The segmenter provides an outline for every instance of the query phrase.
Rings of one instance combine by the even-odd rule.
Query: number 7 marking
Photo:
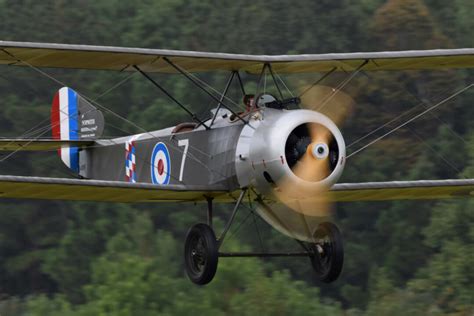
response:
[[[183,178],[183,176],[184,168],[188,150],[189,144],[189,139],[182,139],[178,141],[178,146],[182,147],[183,145],[184,147],[183,154],[181,164],[180,172],[179,177],[179,181],[181,182]]]

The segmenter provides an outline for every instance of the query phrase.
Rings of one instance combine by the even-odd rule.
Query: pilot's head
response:
[[[250,110],[254,104],[254,95],[252,94],[246,94],[243,99],[243,103],[245,104],[247,110]]]

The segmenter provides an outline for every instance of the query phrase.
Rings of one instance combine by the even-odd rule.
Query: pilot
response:
[[[254,94],[246,94],[245,96],[244,94],[243,102],[246,108],[246,112],[249,112],[251,110],[254,105]]]
[[[242,117],[248,114],[254,108],[255,104],[254,99],[255,101],[254,94],[245,94],[243,98],[243,102],[245,106],[245,111],[237,113],[237,115],[236,114],[232,114],[230,117],[231,122],[232,121],[236,121],[238,114],[238,116]]]

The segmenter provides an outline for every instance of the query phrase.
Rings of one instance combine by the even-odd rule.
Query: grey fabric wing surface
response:
[[[177,185],[160,185],[140,183],[133,183],[114,181],[89,180],[35,177],[10,176],[0,176],[0,198],[62,200],[77,201],[94,201],[130,203],[133,202],[193,202],[205,200],[208,197],[212,197],[219,202],[227,202],[234,201],[233,197],[225,191],[214,190],[210,187]]]
[[[61,44],[0,41],[0,64],[24,66],[88,69],[126,71],[136,71],[132,65],[136,65],[146,72],[177,73],[176,69],[166,62],[166,57],[178,66],[190,72],[201,72],[222,70],[231,71],[235,70],[258,74],[265,63],[271,63],[273,71],[280,73],[326,72],[334,69],[338,71],[350,71],[356,69],[364,63],[364,71],[389,70],[423,69],[468,68],[474,67],[474,48],[406,51],[318,54],[290,55],[252,55],[153,49]]]
[[[63,146],[70,146],[81,147],[93,145],[95,141],[89,140],[67,140],[45,139],[10,139],[0,138],[0,151],[53,151],[59,149]]]
[[[402,200],[419,200],[442,199],[469,197],[474,198],[474,179],[460,179],[458,180],[431,180],[409,181],[376,182],[358,183],[351,183],[337,184],[330,190],[330,200],[336,202],[365,201]]]
[[[113,181],[87,180],[37,177],[9,176],[0,176],[0,198],[17,198],[82,201],[127,202],[192,202],[203,201],[208,197],[212,197],[217,202],[235,202],[238,193],[224,191],[206,186],[162,185]],[[474,197],[474,178],[464,180],[405,181],[383,182],[355,183],[336,184],[329,193],[330,200],[334,202],[367,201],[398,200],[414,200],[443,199],[467,197]]]

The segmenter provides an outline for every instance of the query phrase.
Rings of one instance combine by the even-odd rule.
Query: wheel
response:
[[[336,280],[339,276],[342,270],[344,258],[344,254],[342,236],[336,225],[328,222],[324,222],[319,225],[314,234],[316,242],[311,247],[314,254],[310,257],[313,268],[316,273],[318,278],[321,282],[330,283]]]
[[[184,253],[186,271],[188,276],[193,283],[200,285],[204,285],[210,282],[216,273],[218,261],[218,244],[213,230],[206,224],[201,223],[193,226],[189,229],[186,237]]]

